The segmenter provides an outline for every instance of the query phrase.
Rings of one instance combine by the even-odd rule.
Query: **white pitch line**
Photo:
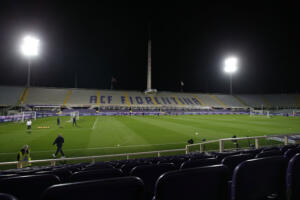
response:
[[[95,125],[97,124],[99,117],[97,116],[94,122],[92,129],[95,129]]]
[[[90,150],[94,150],[109,149],[126,148],[135,147],[139,147],[156,146],[172,145],[179,144],[186,144],[185,142],[182,142],[178,143],[171,143],[159,144],[155,144],[139,145],[132,145],[122,146],[116,147],[118,146],[110,147],[102,147],[88,148],[84,148],[68,149],[62,151],[75,151]],[[47,150],[43,151],[30,151],[35,153],[52,152],[56,150],[54,150]],[[14,154],[18,154],[15,152],[9,152],[11,153],[7,152],[9,153],[0,153],[0,155],[5,155]]]

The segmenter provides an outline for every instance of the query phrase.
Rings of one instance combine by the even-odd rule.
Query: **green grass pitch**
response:
[[[300,117],[274,117],[270,118],[255,116],[257,117],[251,117],[247,115],[188,115],[184,116],[91,116],[81,117],[77,123],[78,127],[73,127],[69,121],[70,117],[61,117],[61,127],[57,127],[56,122],[56,117],[43,118],[33,121],[31,133],[27,132],[25,123],[0,123],[0,162],[9,161],[15,161],[17,153],[25,143],[29,145],[32,153],[32,159],[45,159],[50,158],[56,149],[52,144],[58,133],[62,133],[65,139],[64,150],[67,157],[122,153],[169,149],[180,148],[184,148],[188,139],[193,138],[195,142],[199,142],[204,138],[207,140],[232,137],[234,134],[238,137],[277,134],[295,133],[300,132]],[[208,149],[217,149],[217,144],[205,147]],[[49,126],[49,129],[40,129],[39,126]],[[231,147],[231,141],[224,146]],[[246,141],[240,145],[249,145]],[[267,143],[270,141],[264,141],[261,143]]]

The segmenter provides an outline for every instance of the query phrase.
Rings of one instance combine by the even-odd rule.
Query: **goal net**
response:
[[[37,116],[35,111],[24,111],[26,112],[21,112],[13,115],[12,118],[13,116],[13,121],[16,122],[25,122],[27,120],[32,119],[36,120],[36,116]]]
[[[75,112],[70,112],[70,120],[67,122],[72,122],[74,117],[77,119],[75,120],[79,120],[80,116],[79,118],[79,111],[73,111]]]
[[[250,110],[250,117],[257,116],[264,116],[265,117],[270,118],[270,112],[265,110]]]

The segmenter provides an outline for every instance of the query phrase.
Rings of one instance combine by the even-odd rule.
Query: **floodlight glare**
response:
[[[226,59],[225,60],[224,65],[225,63],[224,70],[226,74],[227,72],[230,76],[230,94],[234,93],[232,91],[232,78],[233,74],[237,71],[238,67],[237,64],[238,66],[238,59],[235,57],[229,57]]]
[[[26,57],[30,57],[37,56],[39,52],[38,53],[39,47],[39,42],[41,42],[37,39],[31,36],[25,36],[23,39],[23,43],[21,45],[21,50],[22,54],[26,56]]]
[[[237,71],[237,66],[238,62],[237,58],[233,57],[229,57],[231,58],[227,58],[225,61],[225,65],[224,70],[226,73],[235,73],[233,72]]]

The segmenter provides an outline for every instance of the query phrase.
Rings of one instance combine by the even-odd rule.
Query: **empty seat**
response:
[[[129,175],[130,172],[134,167],[144,165],[148,165],[149,163],[131,162],[133,163],[129,163],[122,165],[122,166],[121,168],[124,174]]]
[[[97,163],[96,163],[85,166],[87,167],[83,170],[90,170],[105,169],[110,169],[114,168],[114,167],[108,164],[101,162]]]
[[[65,182],[69,179],[72,174],[70,170],[69,169],[65,169],[64,168],[60,169],[56,169],[51,171],[41,171],[34,173],[37,174],[50,174],[58,176],[60,178],[61,182]]]
[[[300,153],[300,149],[298,148],[291,148],[293,149],[289,149],[284,153],[284,157],[288,160],[289,160],[295,155],[298,153]]]
[[[291,149],[293,149],[297,147],[296,145],[284,145],[286,146],[282,146],[280,149],[281,152],[284,153],[288,150]]]
[[[68,199],[77,200],[91,200],[98,199],[121,200],[119,199],[126,200],[138,200],[143,199],[144,186],[142,180],[136,177],[120,177],[122,178],[117,178],[98,180],[87,181],[70,183],[60,184],[49,187],[44,193],[42,199],[45,200],[64,200]]]
[[[220,162],[226,157],[232,155],[236,155],[242,153],[239,151],[235,151],[237,152],[230,152],[216,153],[215,156]]]
[[[236,167],[233,174],[231,190],[231,200],[255,200],[266,199],[270,198],[284,200],[285,198],[285,178],[286,168],[287,164],[285,159],[281,156],[274,157],[270,157],[255,159],[248,160],[243,162]]]
[[[102,179],[112,178],[116,177],[120,177],[124,176],[121,170],[117,169],[101,169],[99,170],[82,171],[78,172],[75,173],[71,176],[69,181],[72,182],[89,180]]]
[[[262,149],[262,152],[273,151],[278,151],[281,149],[278,147],[272,146],[274,147],[266,147]]]
[[[228,167],[229,171],[229,178],[231,179],[233,172],[236,166],[242,162],[249,159],[251,159],[255,156],[248,154],[242,154],[238,155],[233,155],[225,157],[222,161],[222,164]]]
[[[16,174],[0,174],[0,180],[3,179],[12,177],[19,176]]]
[[[200,167],[212,165],[220,164],[220,161],[214,158],[208,158],[210,159],[206,159],[192,160],[186,161],[181,165],[180,169],[185,169],[189,168]]]
[[[271,150],[269,151],[265,151],[258,154],[257,154],[255,158],[261,158],[273,156],[281,156],[282,154],[282,152],[278,150]]]
[[[223,200],[227,199],[227,187],[228,171],[226,167],[222,165],[215,165],[213,166],[201,167],[174,171],[168,172],[159,177],[156,183],[155,190],[155,200],[174,200],[193,199],[216,200]]]
[[[245,150],[241,153],[246,154],[250,154],[254,156],[254,157],[262,151],[262,149],[251,149],[249,150]]]
[[[9,194],[1,193],[0,193],[0,200],[18,200],[13,196]]]
[[[130,175],[139,177],[140,178],[143,180],[145,187],[145,195],[146,199],[152,199],[152,198],[154,194],[154,188],[156,180],[160,177],[159,176],[166,172],[174,170],[176,170],[176,167],[173,165],[175,164],[162,163],[164,164],[154,165],[146,165],[138,166],[132,169],[130,173]]]
[[[26,200],[39,199],[43,191],[50,186],[56,184],[60,183],[60,181],[58,177],[54,175],[30,175],[26,176],[21,176],[8,178],[0,180],[0,192],[7,193],[13,195],[19,199],[20,200]]]
[[[287,181],[288,197],[289,200],[299,200],[300,198],[300,154],[297,154],[289,161],[286,180]]]

